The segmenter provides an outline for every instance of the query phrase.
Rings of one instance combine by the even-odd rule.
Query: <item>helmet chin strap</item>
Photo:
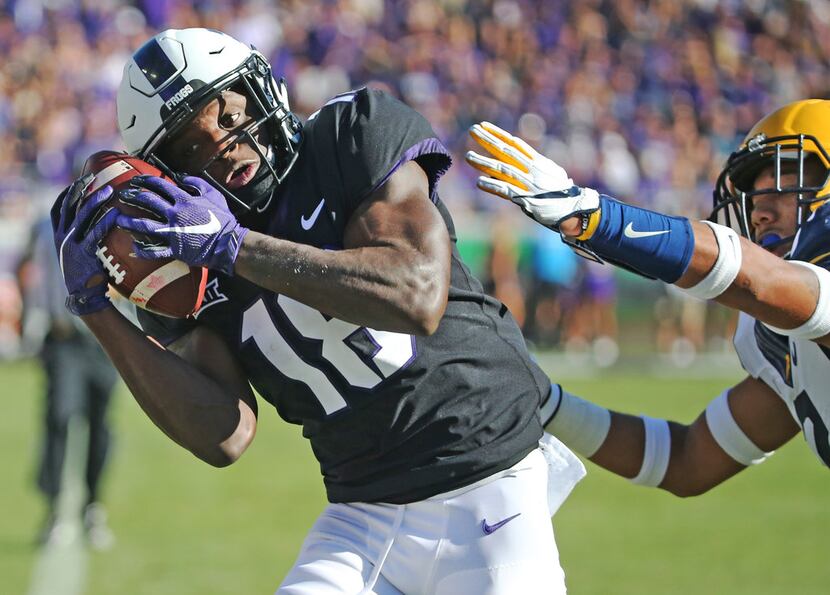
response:
[[[779,247],[785,244],[791,243],[794,239],[794,235],[790,235],[782,238],[780,235],[772,233],[766,236],[758,242],[758,245],[766,250],[771,252],[775,250]]]
[[[770,249],[777,246],[781,243],[783,239],[780,235],[772,233],[767,235],[759,241],[759,245],[766,249]]]

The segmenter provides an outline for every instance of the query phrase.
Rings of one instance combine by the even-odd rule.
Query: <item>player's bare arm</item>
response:
[[[227,466],[238,459],[254,438],[256,428],[257,406],[251,389],[229,350],[209,329],[197,328],[185,335],[166,349],[147,336],[112,307],[82,317],[104,348],[139,405],[157,426],[173,440],[207,463],[219,467]]]
[[[479,178],[479,188],[514,202],[537,221],[560,232],[565,240],[581,253],[681,287],[695,297],[714,300],[752,315],[780,334],[825,342],[830,331],[830,272],[796,257],[787,262],[779,258],[793,242],[793,234],[811,211],[823,203],[818,197],[828,184],[827,156],[823,151],[797,164],[781,159],[781,154],[807,155],[810,148],[773,147],[756,156],[751,142],[746,150],[754,161],[750,172],[731,173],[738,182],[720,183],[732,204],[739,199],[730,196],[739,181],[743,186],[741,197],[752,196],[750,214],[742,214],[742,231],[767,249],[738,236],[732,228],[707,221],[699,223],[627,205],[590,189],[576,186],[564,170],[521,140],[487,122],[472,127],[472,136],[494,157],[484,157],[470,151],[466,160],[485,175]],[[789,222],[780,204],[790,204]],[[813,109],[815,102],[805,102],[807,109]],[[770,161],[772,154],[780,161]]]
[[[250,388],[226,348],[204,331],[185,339],[178,347],[185,358],[165,349],[147,337],[113,307],[107,295],[107,274],[96,253],[99,243],[114,227],[119,213],[113,208],[98,216],[99,209],[109,202],[113,187],[105,186],[87,195],[94,176],[87,175],[78,179],[57,198],[50,213],[58,258],[69,296],[67,302],[68,309],[83,320],[96,336],[139,403],[157,425],[175,441],[212,465],[225,466],[236,460],[253,438],[256,425],[256,405]]]
[[[810,270],[786,261],[744,238],[735,238],[741,243],[742,259],[740,269],[733,283],[720,295],[714,298],[718,303],[745,312],[755,318],[776,327],[787,329],[796,328],[808,320],[815,312],[819,296],[819,285],[816,275]],[[711,272],[719,252],[718,243],[710,226],[697,222],[691,222],[694,233],[695,248],[688,269],[676,283],[678,287],[686,289],[696,286]],[[819,343],[828,344],[830,337],[825,336],[816,339]]]
[[[608,410],[554,387],[549,403],[542,406],[547,429],[576,451],[602,467],[638,484],[661,488],[683,498],[702,494],[753,464],[759,463],[800,431],[781,398],[761,380],[748,377],[713,400],[691,425],[658,419],[631,415]]]
[[[678,496],[691,496],[700,495],[747,468],[726,453],[713,436],[707,421],[707,412],[702,412],[691,425],[669,422],[671,437],[671,452],[665,476],[659,487]],[[735,421],[749,439],[765,452],[772,452],[791,439],[799,430],[779,396],[762,381],[749,377],[728,390],[728,404]],[[611,412],[612,421],[606,441],[590,459],[597,464],[630,479],[636,476],[641,467],[645,435],[643,420],[637,416]]]
[[[263,287],[298,300],[322,312],[346,321],[378,329],[417,334],[429,334],[435,331],[446,306],[449,277],[450,247],[447,229],[429,198],[426,173],[414,162],[407,162],[358,207],[346,226],[343,250],[332,251],[286,241],[252,231],[245,237],[235,267],[235,273]]]
[[[731,285],[721,294],[714,298],[718,303],[745,312],[757,319],[777,327],[788,329],[797,327],[809,319],[815,311],[819,295],[819,288],[816,275],[802,266],[794,265],[744,238],[735,237],[735,241],[740,243],[742,258],[740,269]],[[690,222],[694,238],[694,250],[686,270],[676,282],[676,286],[685,289],[699,285],[713,269],[719,254],[719,245],[712,228],[700,222]],[[570,238],[576,238],[582,233],[580,217],[571,217],[560,225],[561,233]],[[819,343],[828,344],[830,337],[826,336],[816,339]]]

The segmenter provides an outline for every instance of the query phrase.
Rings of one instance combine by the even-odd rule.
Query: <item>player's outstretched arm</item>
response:
[[[780,397],[762,381],[749,377],[714,399],[703,413],[689,426],[661,419],[613,412],[568,393],[555,384],[549,399],[543,405],[541,415],[545,428],[574,450],[599,465],[637,484],[661,488],[683,498],[702,494],[751,465],[760,463],[798,432],[798,428]]]
[[[256,405],[250,388],[226,347],[206,331],[195,330],[177,346],[181,357],[152,341],[114,308],[107,297],[107,275],[95,253],[98,244],[115,223],[118,213],[114,208],[97,218],[97,212],[107,201],[112,191],[108,186],[81,200],[92,179],[91,175],[79,179],[58,197],[51,211],[51,217],[56,249],[68,293],[67,308],[82,319],[97,337],[142,408],[168,436],[210,464],[223,467],[237,459],[253,438],[256,425]]]
[[[649,277],[676,284],[695,297],[715,300],[725,305],[748,313],[782,334],[830,343],[830,272],[812,265],[782,259],[740,237],[729,228],[709,222],[692,222],[682,217],[673,217],[622,203],[589,189],[575,186],[563,169],[519,139],[487,122],[473,126],[471,134],[493,157],[485,157],[469,151],[467,162],[483,173],[478,182],[481,189],[513,202],[536,221],[561,233],[566,242],[578,249]]]
[[[721,293],[710,298],[724,305],[745,312],[783,334],[798,336],[797,330],[816,314],[818,307],[825,308],[820,299],[820,279],[828,274],[824,269],[798,262],[785,260],[744,238],[731,234],[725,236],[723,227],[701,222],[691,222],[693,233],[694,249],[687,269],[676,282],[677,286],[696,295],[695,289],[707,284],[707,276],[716,275],[731,266],[736,271],[734,279]],[[827,335],[828,330],[817,329],[810,338],[822,343],[830,341]],[[825,291],[830,292],[829,282]],[[727,260],[733,261],[730,266]]]

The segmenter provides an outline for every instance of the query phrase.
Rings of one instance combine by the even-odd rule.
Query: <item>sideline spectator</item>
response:
[[[68,435],[72,420],[78,418],[86,421],[86,432],[84,480],[87,491],[81,519],[88,543],[94,549],[103,550],[112,547],[114,537],[108,526],[106,512],[100,500],[100,485],[111,444],[111,434],[107,421],[107,410],[117,377],[115,370],[98,342],[83,324],[65,309],[66,291],[55,253],[51,222],[47,216],[33,227],[30,243],[18,270],[18,275],[24,299],[27,340],[42,345],[39,351],[46,381],[40,458],[37,476],[37,486],[45,497],[47,506],[46,519],[38,537],[40,545],[64,544],[74,537],[71,520],[60,517],[58,502],[61,493],[64,462],[67,454]]]
[[[579,301],[578,289],[584,265],[571,249],[562,242],[559,235],[541,228],[533,231],[535,238],[532,260],[532,282],[528,295],[527,318],[524,330],[528,338],[539,348],[548,348],[571,341],[579,331],[579,323],[572,317],[564,314],[574,311]]]

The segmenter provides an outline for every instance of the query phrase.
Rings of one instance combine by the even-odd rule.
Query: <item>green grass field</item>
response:
[[[317,467],[297,428],[281,422],[273,410],[261,406],[259,434],[249,452],[234,466],[219,471],[203,464],[161,435],[122,388],[111,412],[117,440],[106,485],[106,499],[118,541],[114,550],[90,555],[86,592],[93,595],[125,594],[158,595],[272,593],[291,563],[307,528],[325,503]],[[827,548],[830,475],[811,454],[799,437],[768,462],[737,477],[711,494],[685,501],[653,489],[636,487],[589,464],[589,474],[553,520],[571,594],[797,594],[826,593],[830,582]],[[41,399],[39,373],[33,362],[0,365],[0,466],[3,472],[3,488],[0,492],[0,593],[27,593],[38,554],[31,541],[44,513],[42,504],[32,486],[32,472],[37,453]],[[686,380],[615,374],[566,382],[569,388],[610,407],[690,421],[730,380]]]

